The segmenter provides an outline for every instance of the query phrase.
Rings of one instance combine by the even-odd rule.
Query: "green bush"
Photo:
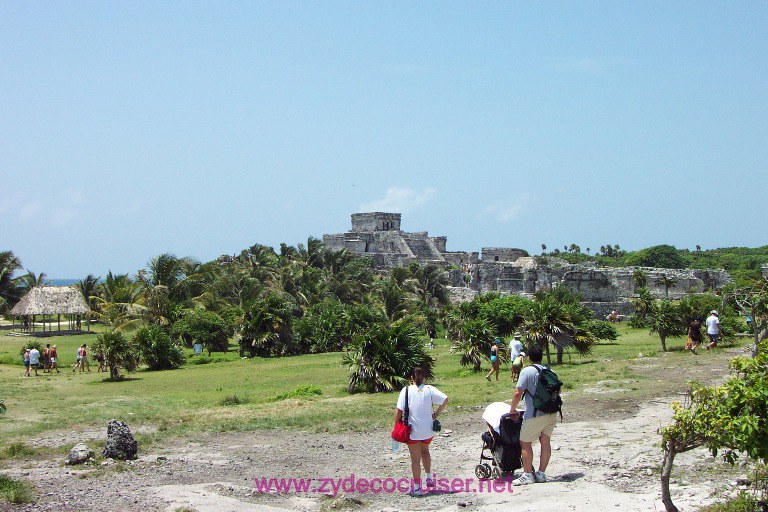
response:
[[[139,330],[134,337],[134,341],[150,370],[162,370],[175,369],[184,365],[185,359],[183,352],[173,341],[168,333],[159,326],[153,325]]]
[[[757,499],[746,493],[742,492],[737,497],[727,501],[713,504],[699,509],[699,512],[756,512],[761,509]]]
[[[308,398],[322,395],[322,391],[319,387],[312,385],[303,385],[294,388],[287,392],[276,395],[275,400],[276,401],[294,398]]]
[[[427,380],[432,379],[432,368],[436,360],[426,352],[424,344],[416,328],[408,321],[398,321],[391,325],[383,321],[378,325],[374,325],[354,338],[349,350],[342,358],[342,363],[352,371],[347,389],[351,392],[369,392],[392,391],[406,384],[412,369],[417,366],[423,369]]]
[[[13,442],[6,447],[0,455],[0,458],[16,459],[19,458],[30,457],[36,454],[36,450],[23,442]]]
[[[226,406],[238,405],[246,403],[249,401],[247,398],[236,395],[230,395],[232,396],[227,396],[222,399],[219,403],[219,405]]]
[[[229,338],[234,332],[227,321],[216,313],[198,310],[189,310],[171,326],[171,333],[174,338],[181,340],[187,347],[191,347],[195,342],[199,342],[210,352],[228,352]]]
[[[31,486],[26,482],[15,480],[0,474],[0,498],[12,504],[23,504],[31,502],[34,497]]]

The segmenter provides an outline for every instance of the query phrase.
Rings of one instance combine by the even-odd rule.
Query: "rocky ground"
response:
[[[512,507],[522,511],[615,510],[632,511],[661,510],[659,479],[660,452],[657,428],[667,424],[671,415],[670,402],[681,397],[669,397],[642,403],[613,399],[596,391],[591,397],[569,405],[564,423],[559,423],[553,437],[554,452],[548,472],[549,483],[510,488],[501,484],[502,492],[479,492],[473,469],[479,460],[483,427],[482,406],[470,411],[450,411],[443,417],[444,434],[433,441],[433,467],[439,478],[470,480],[477,492],[437,492],[417,499],[401,493],[343,492],[319,489],[321,479],[401,478],[410,475],[407,448],[392,452],[388,431],[336,434],[314,434],[279,431],[209,434],[190,439],[170,439],[140,452],[140,459],[128,462],[100,461],[72,467],[63,465],[62,458],[13,461],[1,473],[34,483],[38,501],[22,506],[0,505],[0,510],[29,511],[188,511],[211,512],[215,511],[358,510],[457,510],[492,511]],[[736,480],[747,472],[743,466],[732,467],[714,459],[702,449],[677,456],[672,494],[680,510],[696,510],[699,506],[738,491]],[[257,492],[256,478],[314,478],[310,492]],[[60,437],[70,441],[100,435],[96,432],[84,432]]]

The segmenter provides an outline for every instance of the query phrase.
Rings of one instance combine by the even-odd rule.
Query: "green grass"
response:
[[[754,497],[744,493],[740,493],[737,497],[727,501],[713,504],[699,509],[699,512],[755,512],[760,510],[760,505]]]
[[[15,504],[23,504],[31,502],[33,500],[34,496],[32,488],[28,483],[10,478],[0,474],[0,500]]]
[[[30,378],[23,378],[23,365],[0,365],[0,398],[5,400],[8,410],[0,419],[0,456],[7,458],[24,457],[13,444],[83,428],[105,428],[112,418],[126,421],[132,429],[143,426],[140,442],[155,442],[167,436],[220,431],[244,431],[268,428],[292,428],[315,432],[328,430],[366,432],[374,428],[387,428],[392,421],[395,395],[386,393],[349,395],[346,390],[348,370],[340,365],[341,353],[316,354],[285,358],[240,359],[236,353],[221,354],[223,361],[197,365],[189,364],[181,369],[158,372],[139,371],[120,382],[105,382],[106,374],[71,372],[76,347],[83,343],[93,344],[96,334],[64,337],[38,338],[43,343],[58,344],[63,373]],[[660,354],[660,341],[643,330],[634,330],[621,324],[621,337],[615,342],[596,345],[589,356],[567,355],[564,365],[555,368],[567,390],[566,408],[588,393],[584,391],[602,381],[613,391],[610,398],[666,396],[681,390],[679,383],[660,382],[655,372],[641,368],[650,361],[637,355]],[[488,383],[483,377],[460,366],[458,355],[451,354],[447,340],[437,340],[437,347],[431,352],[437,359],[434,384],[450,396],[450,410],[475,412],[475,406],[511,399],[513,390],[509,370],[502,368],[499,383]],[[698,361],[694,356],[678,349],[652,361],[658,366],[696,365]],[[0,357],[16,354],[26,339],[0,334]],[[697,356],[703,358],[720,357],[724,374],[729,356],[719,353]],[[684,339],[668,340],[669,347],[683,346]]]

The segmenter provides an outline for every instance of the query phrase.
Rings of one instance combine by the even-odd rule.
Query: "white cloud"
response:
[[[425,188],[420,191],[416,191],[409,187],[400,187],[395,186],[388,188],[383,198],[360,205],[360,211],[376,211],[404,213],[412,210],[429,202],[436,195],[436,190],[430,187]]]
[[[531,199],[529,194],[524,194],[516,198],[504,201],[498,201],[490,204],[484,209],[484,213],[496,219],[497,222],[505,224],[515,220],[525,211],[531,203]]]

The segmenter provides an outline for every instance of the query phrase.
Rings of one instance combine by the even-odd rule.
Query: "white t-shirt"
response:
[[[434,432],[432,429],[432,405],[442,405],[448,397],[432,385],[422,385],[418,387],[414,385],[408,386],[409,410],[409,423],[411,427],[410,439],[414,440],[424,440],[434,437]],[[405,388],[403,388],[400,393],[397,404],[397,408],[402,411],[405,409]]]
[[[30,362],[31,365],[35,365],[39,364],[40,352],[35,348],[33,348],[30,352],[29,356]]]
[[[706,319],[707,331],[708,334],[719,334],[719,321],[718,317],[714,315],[711,315]]]
[[[523,349],[523,345],[520,339],[514,339],[509,343],[510,351],[510,360],[514,360],[519,354]]]

